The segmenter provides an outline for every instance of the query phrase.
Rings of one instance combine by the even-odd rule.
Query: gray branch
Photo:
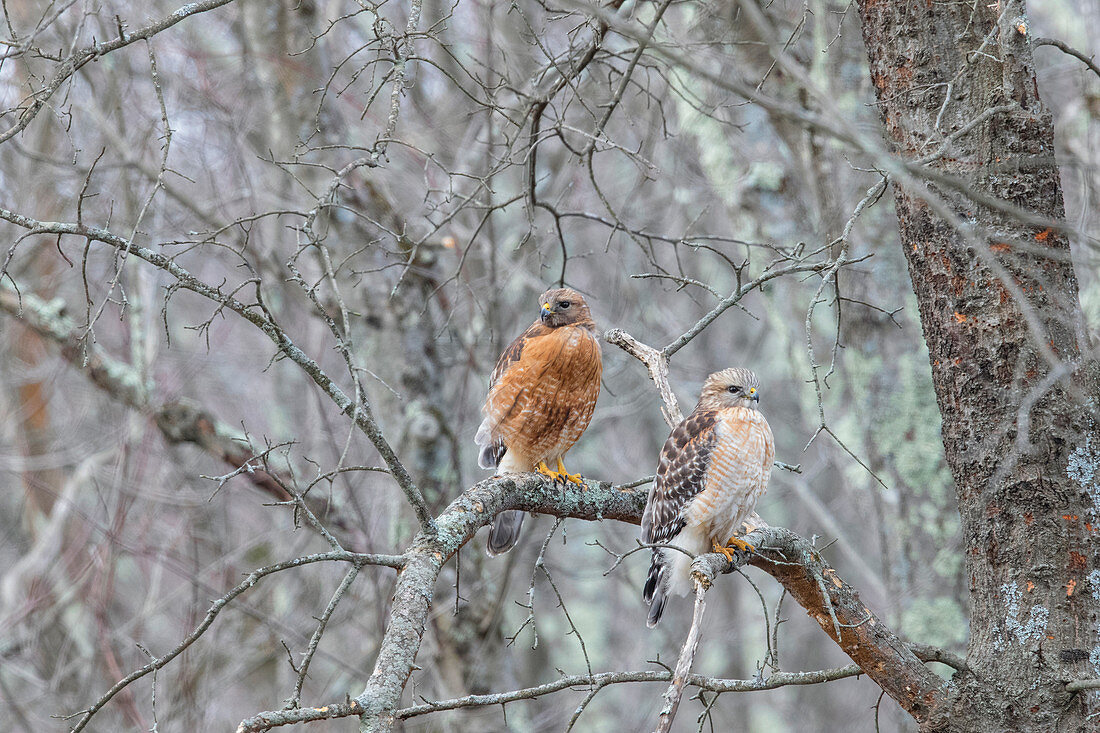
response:
[[[120,251],[132,254],[174,277],[178,287],[195,293],[237,314],[259,329],[274,343],[281,353],[299,366],[354,423],[374,445],[415,512],[422,529],[431,532],[434,528],[423,495],[387,441],[366,402],[357,402],[351,399],[288,335],[262,308],[245,304],[232,294],[226,294],[196,277],[169,257],[131,242],[108,230],[76,223],[41,221],[1,208],[0,218],[28,230],[28,235],[38,234],[69,235],[103,243]]]
[[[4,143],[26,128],[56,91],[84,65],[97,58],[141,40],[147,40],[191,16],[221,7],[228,4],[234,0],[206,0],[202,2],[194,2],[183,6],[165,18],[147,25],[133,32],[120,31],[119,37],[109,41],[97,42],[79,49],[59,64],[49,82],[42,88],[32,94],[34,101],[20,115],[16,122],[8,129],[0,133],[0,144]]]
[[[364,690],[352,702],[318,708],[263,712],[241,723],[240,732],[266,730],[281,725],[353,715],[361,716],[361,731],[391,731],[399,720],[442,710],[497,704],[565,689],[580,684],[610,683],[601,674],[624,675],[613,680],[666,682],[672,678],[666,670],[645,673],[601,673],[596,675],[571,677],[526,690],[398,708],[404,688],[412,671],[426,627],[432,599],[432,590],[441,568],[496,513],[510,508],[590,521],[613,520],[637,525],[640,522],[648,493],[642,488],[589,482],[584,489],[570,485],[564,489],[547,481],[539,474],[513,474],[484,480],[460,495],[436,520],[438,531],[432,535],[421,532],[405,555],[406,560],[394,592],[392,610],[374,670]],[[710,583],[718,575],[746,563],[755,565],[776,577],[858,664],[838,672],[798,673],[809,677],[772,676],[763,682],[715,681],[697,675],[685,675],[685,683],[717,692],[768,689],[786,684],[810,684],[865,672],[908,709],[936,700],[945,683],[923,665],[921,660],[939,661],[965,670],[963,660],[931,647],[911,647],[900,640],[859,601],[855,593],[824,561],[810,543],[789,530],[760,525],[744,537],[759,550],[731,565],[718,553],[697,557],[693,570]],[[825,599],[813,595],[825,588]]]
[[[295,498],[283,487],[289,483],[260,466],[246,439],[220,421],[202,405],[189,400],[159,402],[156,398],[158,391],[155,383],[143,381],[136,368],[113,358],[88,339],[81,339],[82,328],[64,314],[64,305],[59,301],[45,301],[31,293],[17,293],[8,283],[0,281],[0,311],[17,318],[28,328],[59,347],[61,355],[74,367],[83,371],[94,385],[121,404],[152,418],[165,440],[171,444],[192,444],[237,470],[254,486],[280,502],[294,502]],[[338,529],[353,549],[364,549],[368,543],[357,523],[333,509],[327,502],[307,497],[302,500],[308,510]]]

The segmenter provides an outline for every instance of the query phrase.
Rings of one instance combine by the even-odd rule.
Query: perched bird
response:
[[[755,548],[732,535],[751,514],[766,489],[774,456],[773,436],[769,424],[758,409],[759,391],[757,376],[748,369],[730,368],[708,375],[694,411],[672,431],[661,452],[655,483],[649,494],[641,525],[643,543],[672,545],[685,549],[690,555],[668,548],[655,548],[642,597],[650,607],[646,625],[654,628],[660,619],[669,593],[685,595],[691,591],[690,566],[693,556],[708,552],[721,552],[732,560],[733,550],[751,551]]]
[[[499,473],[537,471],[555,480],[583,484],[580,474],[570,475],[562,462],[563,455],[573,446],[589,424],[599,392],[602,370],[601,352],[596,327],[584,298],[572,289],[550,289],[540,296],[541,316],[502,353],[490,378],[489,393],[482,410],[484,417],[474,440],[480,446],[479,465],[483,468],[496,468]],[[517,541],[524,516],[523,511],[509,510],[496,515],[488,538],[487,551],[491,557],[512,549]],[[556,463],[555,471],[547,463]]]

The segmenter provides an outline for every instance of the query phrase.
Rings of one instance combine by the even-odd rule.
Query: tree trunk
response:
[[[947,137],[985,113],[983,120],[948,146],[930,166],[934,174],[950,176],[924,191],[896,184],[895,201],[902,241],[917,298],[943,425],[943,443],[955,483],[963,530],[970,603],[969,675],[958,680],[948,714],[926,726],[931,730],[1003,731],[1082,731],[1096,725],[1097,693],[1067,693],[1065,681],[1100,676],[1097,621],[1100,608],[1100,556],[1093,536],[1100,525],[1100,493],[1097,486],[1100,442],[1087,402],[1096,395],[1096,364],[1085,332],[1067,237],[1041,221],[1062,222],[1064,213],[1051,116],[1038,96],[1023,2],[896,3],[859,0],[859,11],[887,139],[904,159],[914,161],[937,151]],[[994,199],[1030,213],[1030,220],[995,204]]]

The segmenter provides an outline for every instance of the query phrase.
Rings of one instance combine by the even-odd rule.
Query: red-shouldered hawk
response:
[[[491,376],[489,393],[482,410],[484,417],[474,440],[481,448],[478,464],[484,468],[497,468],[498,473],[537,471],[555,480],[583,484],[580,474],[569,475],[561,459],[589,425],[600,388],[602,360],[596,327],[584,298],[572,289],[551,289],[540,296],[541,316],[503,352]],[[494,556],[510,550],[517,541],[524,516],[522,511],[503,511],[495,517],[487,543],[487,554]],[[556,461],[557,471],[550,469],[546,463]]]
[[[669,548],[655,548],[642,598],[650,607],[646,625],[654,628],[660,619],[669,593],[685,595],[691,591],[690,568],[693,556],[713,551],[732,557],[732,550],[751,551],[753,547],[732,535],[749,516],[766,489],[774,456],[773,436],[768,423],[758,409],[759,392],[756,374],[744,368],[730,368],[708,375],[695,410],[671,432],[661,451],[655,484],[649,494],[642,522],[642,540],[647,544],[666,544],[684,548],[690,555]]]

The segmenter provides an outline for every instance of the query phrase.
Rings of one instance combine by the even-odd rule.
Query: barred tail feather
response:
[[[486,548],[487,554],[491,557],[499,555],[513,548],[518,540],[525,512],[517,510],[506,510],[495,516],[489,535]]]
[[[666,579],[668,568],[664,561],[663,553],[659,550],[654,550],[648,576],[643,591],[643,599],[650,607],[647,619],[647,626],[651,628],[655,627],[662,616],[667,594],[667,584]]]
[[[481,447],[478,460],[479,467],[489,469],[498,467],[506,451],[503,440],[492,435],[489,419],[487,417],[480,425],[475,436],[475,443]]]
[[[487,469],[498,467],[506,451],[506,449],[502,441],[498,441],[482,448],[479,454],[478,463],[479,467]]]

